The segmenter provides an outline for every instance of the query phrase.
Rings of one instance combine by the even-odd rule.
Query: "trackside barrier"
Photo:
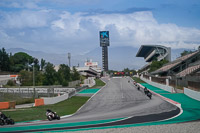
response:
[[[162,89],[169,92],[174,93],[175,93],[175,91],[173,87],[161,84],[148,80],[142,77],[140,77],[141,79],[151,85]]]
[[[189,89],[184,87],[184,94],[196,100],[200,101],[200,92]]]
[[[0,102],[0,109],[8,109],[13,108],[14,109],[15,108],[15,104],[17,103],[14,102]]]
[[[35,99],[35,106],[40,106],[44,105],[44,99]]]
[[[0,102],[0,109],[9,109],[9,102]]]
[[[16,102],[12,101],[13,102],[9,102],[9,108],[12,109],[10,108],[15,109]]]
[[[54,104],[65,100],[69,98],[69,94],[67,93],[56,97],[48,98],[43,98],[44,104],[45,105]]]

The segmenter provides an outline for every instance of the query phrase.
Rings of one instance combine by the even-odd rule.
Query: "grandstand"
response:
[[[200,90],[200,46],[198,50],[197,50],[184,56],[180,57],[173,61],[166,64],[160,68],[155,71],[148,73],[149,67],[153,60],[155,60],[159,61],[162,59],[168,59],[170,62],[169,58],[171,53],[169,50],[167,51],[168,48],[154,45],[149,46],[143,45],[139,50],[136,56],[137,57],[144,57],[144,58],[148,64],[142,67],[140,70],[141,73],[138,75],[142,75],[142,77],[146,77],[148,80],[150,76],[153,82],[157,82],[162,84],[166,84],[167,83],[163,83],[164,79],[168,79],[168,85],[173,87],[176,88],[177,86],[182,87],[187,87],[194,90]],[[162,50],[167,52],[159,55],[156,55],[154,51],[160,48],[157,47],[163,48],[167,48]]]
[[[169,47],[167,47],[159,45],[142,45],[139,50],[137,54],[136,53],[136,57],[144,57],[145,61],[148,62],[152,62],[154,60],[160,61],[164,59],[169,60],[167,61],[171,61],[171,48]]]
[[[184,77],[190,74],[200,71],[200,64],[196,64],[198,65],[191,66],[182,71],[175,75],[178,77]]]
[[[193,72],[195,72],[199,69],[200,51],[198,50],[194,52],[184,56],[177,58],[175,61],[171,62],[168,63],[164,65],[164,66],[157,70],[151,73],[151,74],[155,75],[164,76],[179,76],[177,77],[183,76],[189,74]],[[193,65],[194,64],[196,65]]]
[[[167,47],[159,45],[142,45],[136,55],[136,57],[143,57],[148,64],[147,64],[140,69],[141,70],[144,72],[147,72],[149,69],[149,67],[152,62],[152,61],[157,60],[155,61],[160,61],[164,59],[168,60],[170,63],[171,59],[171,48],[169,47]]]

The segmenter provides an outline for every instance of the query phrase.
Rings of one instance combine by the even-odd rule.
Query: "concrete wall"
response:
[[[86,85],[90,87],[94,86],[96,84],[95,79],[95,77],[87,77],[89,78],[84,80],[84,84],[82,85]]]
[[[76,80],[76,81],[69,82],[68,88],[69,87],[75,87],[81,83],[81,81],[80,80]]]
[[[174,93],[175,91],[173,87],[161,84],[154,82],[153,82],[142,77],[140,77],[141,79],[151,85],[162,89],[169,92]]]
[[[44,105],[53,104],[63,101],[69,98],[69,94],[67,93],[65,94],[64,94],[60,96],[49,98],[43,98],[44,100]]]
[[[184,87],[184,94],[196,100],[200,101],[200,92],[189,89]]]

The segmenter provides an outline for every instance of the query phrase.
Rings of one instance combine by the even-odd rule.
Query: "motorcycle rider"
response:
[[[49,109],[47,109],[46,112],[46,116],[51,115],[54,117],[55,117],[55,112],[54,112]]]
[[[144,92],[146,95],[148,91],[146,87],[144,88]]]
[[[149,90],[147,93],[147,95],[151,100],[152,94]]]
[[[6,115],[1,112],[0,113],[0,118],[2,119],[6,119],[7,118]]]

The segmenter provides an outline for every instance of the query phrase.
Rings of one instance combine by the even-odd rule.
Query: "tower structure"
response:
[[[99,32],[100,36],[100,45],[102,48],[102,61],[103,71],[106,72],[108,71],[108,46],[110,45],[109,42],[109,31],[101,31]]]
[[[68,53],[68,58],[69,64],[68,62],[70,68],[71,66],[71,53]]]

